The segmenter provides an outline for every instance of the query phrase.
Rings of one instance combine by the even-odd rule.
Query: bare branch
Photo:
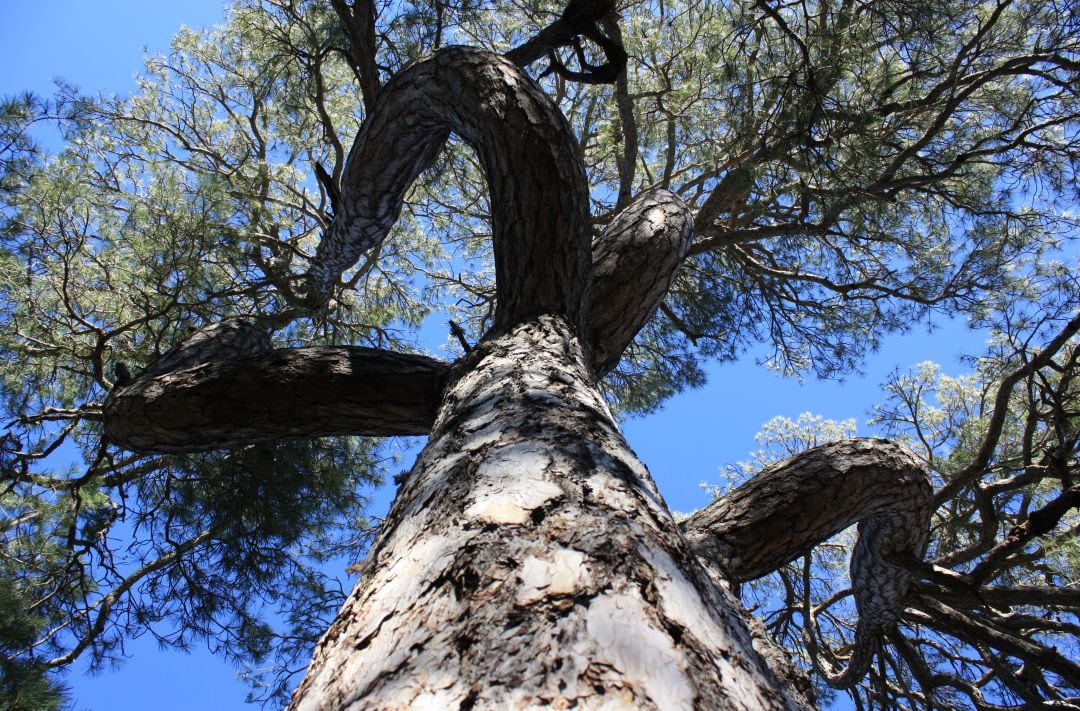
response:
[[[698,556],[736,581],[755,579],[806,553],[811,547],[858,521],[859,535],[851,558],[850,573],[859,615],[856,644],[847,668],[841,674],[824,673],[830,684],[842,689],[855,684],[866,674],[881,633],[897,621],[912,575],[890,560],[896,553],[921,557],[928,541],[932,494],[925,466],[909,451],[887,440],[843,440],[813,448],[766,470],[688,519],[683,525],[689,543]]]

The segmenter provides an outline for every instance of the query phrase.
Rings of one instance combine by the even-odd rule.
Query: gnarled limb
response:
[[[628,344],[659,307],[689,249],[692,233],[692,214],[681,198],[666,190],[659,189],[640,194],[609,223],[593,246],[593,284],[590,314],[590,342],[593,367],[598,376],[602,376],[614,368]]]
[[[151,377],[214,361],[263,353],[272,349],[272,344],[267,331],[251,321],[240,318],[232,318],[207,324],[197,329],[168,351],[139,375],[139,379]]]
[[[238,318],[203,327],[129,383],[117,388],[104,405],[106,433],[113,442],[131,450],[167,452],[200,451],[291,437],[347,434],[370,435],[420,435],[429,432],[451,365],[432,358],[357,347],[316,348],[272,351],[267,332]],[[656,311],[689,247],[691,215],[685,203],[670,191],[656,190],[641,194],[606,227],[593,245],[594,278],[589,323],[592,361],[598,377],[610,371],[637,332]],[[292,402],[289,408],[277,407],[276,402]]]
[[[881,634],[899,618],[912,576],[907,569],[890,561],[891,556],[909,554],[921,558],[927,544],[933,495],[925,465],[905,448],[888,440],[857,439],[826,443],[773,466],[688,519],[682,526],[689,542],[702,562],[735,582],[755,579],[808,552],[813,546],[858,521],[858,538],[851,557],[850,572],[859,621],[856,633],[856,647],[845,670],[839,674],[825,672],[829,684],[841,688],[853,685],[866,673]]]
[[[105,405],[105,435],[115,443],[134,451],[185,452],[241,446],[255,442],[295,437],[360,434],[371,435],[419,435],[428,433],[445,386],[449,364],[426,356],[394,353],[377,349],[341,346],[274,350],[264,353],[202,363],[148,378],[140,378],[113,393]]]
[[[350,434],[375,436],[428,434],[451,364],[431,358],[360,347],[327,347],[272,351],[267,333],[251,323],[232,319],[202,328],[129,383],[115,389],[103,407],[106,433],[113,442],[131,450],[165,452],[201,451],[290,437]],[[589,340],[595,370],[600,377],[612,369],[633,337],[655,312],[686,253],[690,239],[690,212],[679,197],[663,189],[642,194],[611,222],[593,244],[594,278]],[[292,403],[286,409],[275,405],[278,401]]]
[[[307,280],[311,305],[326,302],[338,277],[366,252],[382,242],[399,213],[406,191],[417,176],[434,161],[451,130],[476,150],[487,176],[493,209],[493,245],[497,289],[496,331],[540,313],[567,314],[578,327],[584,325],[590,272],[587,188],[582,159],[565,118],[542,90],[507,59],[483,50],[451,46],[402,71],[383,87],[350,152],[341,183],[341,208],[320,244]]]

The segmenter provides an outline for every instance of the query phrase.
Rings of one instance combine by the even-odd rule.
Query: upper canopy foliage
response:
[[[349,146],[381,87],[404,65],[452,42],[503,51],[522,46],[562,16],[564,7],[552,2],[349,3],[345,0],[240,0],[218,29],[179,32],[168,55],[151,57],[132,97],[89,97],[67,87],[47,102],[29,96],[6,101],[0,112],[0,322],[4,549],[0,606],[31,611],[0,639],[9,664],[64,665],[85,651],[100,665],[115,657],[125,636],[148,630],[173,645],[204,635],[241,660],[256,662],[275,648],[263,609],[274,599],[297,641],[281,658],[304,658],[343,592],[316,567],[329,554],[360,558],[364,491],[382,472],[377,443],[359,439],[292,443],[196,456],[133,456],[101,440],[100,411],[120,362],[136,373],[201,324],[244,315],[275,328],[275,345],[344,343],[414,348],[420,323],[435,309],[463,323],[474,343],[492,322],[495,298],[486,185],[473,154],[455,142],[414,186],[390,238],[339,281],[329,309],[310,310],[302,288],[319,239],[329,225]],[[666,301],[604,383],[614,403],[625,411],[648,411],[679,390],[702,382],[701,362],[768,344],[775,368],[794,373],[838,374],[855,369],[884,333],[906,329],[930,312],[959,314],[982,326],[1036,310],[1025,305],[1051,301],[1057,315],[1074,313],[1080,299],[1071,268],[1057,260],[1076,234],[1080,23],[1074,3],[1037,1],[838,0],[810,3],[629,2],[597,25],[627,53],[625,71],[610,84],[580,83],[574,73],[612,60],[589,36],[540,53],[529,69],[565,113],[585,156],[596,232],[643,190],[663,186],[683,197],[695,211],[694,245]],[[961,551],[971,534],[970,493],[997,459],[977,459],[940,509]],[[1058,488],[1065,489],[1075,463],[1076,412],[1061,404],[1065,466]],[[61,126],[65,148],[46,158],[29,137],[43,119]],[[1017,522],[1033,507],[990,498]],[[266,676],[266,696],[288,689],[288,676]],[[955,672],[975,680],[993,660]],[[925,411],[906,419],[925,431]]]

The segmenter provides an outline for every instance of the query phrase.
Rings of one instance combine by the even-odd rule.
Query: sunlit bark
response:
[[[693,558],[648,473],[623,440],[594,384],[583,350],[565,319],[545,317],[524,322],[497,339],[484,342],[465,362],[461,377],[449,390],[430,439],[389,512],[386,527],[364,563],[360,583],[319,647],[306,679],[294,697],[293,709],[494,708],[578,707],[744,709],[796,708],[800,705],[766,667],[738,613]]]
[[[270,350],[266,334],[243,322],[218,323],[198,332],[132,382],[117,388],[106,407],[106,432],[127,447],[174,451],[318,434],[432,434],[429,443],[400,492],[355,591],[323,641],[293,705],[302,708],[575,704],[588,708],[614,701],[643,708],[798,708],[806,703],[790,684],[798,675],[774,660],[779,676],[755,647],[740,607],[726,596],[722,580],[751,577],[783,563],[852,520],[865,521],[852,569],[867,640],[893,621],[910,575],[885,560],[894,549],[921,556],[928,506],[893,509],[895,478],[863,479],[863,496],[850,499],[849,460],[893,474],[916,467],[909,455],[884,443],[802,459],[756,480],[695,518],[681,536],[647,472],[624,442],[595,386],[664,297],[689,247],[692,219],[684,202],[665,190],[647,192],[628,204],[590,247],[583,166],[565,121],[540,89],[502,57],[476,50],[450,48],[402,72],[384,87],[349,156],[335,221],[321,243],[308,282],[311,305],[324,304],[341,274],[384,239],[415,176],[431,163],[452,129],[477,150],[491,186],[498,302],[493,330],[453,367],[429,358],[358,348]],[[770,527],[790,525],[809,490],[832,501],[823,517],[805,517],[805,526],[770,537]],[[866,670],[861,656],[842,677],[857,680]],[[927,499],[925,478],[910,484]],[[760,500],[784,501],[774,510]]]

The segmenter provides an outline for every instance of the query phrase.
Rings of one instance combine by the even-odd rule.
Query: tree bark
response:
[[[590,282],[588,195],[583,163],[567,121],[539,86],[507,60],[490,52],[464,47],[447,47],[428,60],[404,69],[385,85],[351,149],[342,178],[342,203],[328,232],[320,242],[308,280],[309,300],[314,304],[327,300],[339,276],[363,255],[384,240],[399,213],[408,187],[434,161],[452,130],[476,150],[487,177],[491,203],[497,302],[493,328],[500,330],[541,313],[567,313],[579,326],[585,322]]]
[[[726,578],[741,582],[760,577],[807,553],[815,545],[852,524],[865,521],[864,528],[873,525],[887,527],[895,535],[898,550],[921,554],[927,538],[927,531],[932,504],[932,490],[925,466],[910,450],[889,440],[867,438],[830,442],[775,464],[695,514],[684,525],[687,537],[699,553],[722,566]]]
[[[858,614],[855,645],[844,671],[820,670],[830,685],[842,689],[857,683],[867,672],[880,636],[899,619],[913,577],[907,568],[893,561],[896,556],[922,559],[928,540],[934,494],[925,465],[905,447],[884,439],[856,439],[827,443],[774,465],[691,517],[683,526],[690,545],[717,577],[739,582],[760,577],[805,554],[817,544],[854,523],[860,524],[850,563],[850,577]],[[810,639],[811,653],[815,655],[815,641]]]
[[[606,227],[592,247],[593,281],[589,324],[591,328],[589,341],[594,371],[602,377],[616,366],[626,347],[655,312],[671,285],[678,269],[689,250],[692,236],[692,213],[683,200],[667,190],[657,189],[640,194]]]
[[[803,708],[801,702],[779,682],[756,651],[740,614],[694,559],[648,473],[624,441],[596,387],[583,349],[566,319],[546,316],[524,322],[500,337],[482,342],[458,367],[459,378],[449,388],[428,443],[398,495],[347,604],[318,647],[307,676],[293,697],[292,709],[527,708],[551,705],[557,708],[716,709]]]
[[[153,452],[185,452],[241,446],[257,442],[302,437],[361,434],[370,436],[423,435],[430,432],[451,365],[429,357],[353,346],[284,349],[189,364],[184,367],[136,379],[133,383],[114,392],[105,403],[105,436],[130,450]]]
[[[426,435],[431,429],[451,365],[436,359],[359,347],[327,347],[272,351],[268,334],[249,322],[233,319],[199,329],[131,382],[114,389],[103,406],[106,435],[116,444],[138,452],[187,452],[230,447],[284,438],[354,434],[371,436]],[[593,281],[589,326],[593,368],[601,376],[614,368],[627,345],[658,308],[689,248],[691,213],[681,198],[666,190],[653,190],[636,197],[602,232],[592,245]]]
[[[352,149],[342,180],[340,210],[320,245],[309,278],[309,297],[324,304],[340,274],[387,235],[411,180],[432,161],[452,129],[476,149],[487,173],[491,194],[498,305],[492,331],[454,367],[426,358],[358,348],[320,348],[271,351],[268,339],[251,325],[233,321],[206,326],[139,378],[112,393],[105,407],[106,433],[130,448],[178,451],[313,434],[413,434],[431,429],[430,441],[401,489],[348,603],[322,641],[293,703],[294,708],[523,708],[532,706],[732,709],[803,708],[806,704],[757,652],[740,610],[694,553],[732,572],[760,554],[767,526],[754,507],[736,506],[687,530],[698,549],[691,550],[646,471],[623,440],[596,387],[596,377],[614,366],[629,340],[655,311],[688,249],[691,219],[684,202],[666,190],[647,193],[630,203],[590,249],[584,168],[566,121],[540,89],[505,59],[479,50],[448,48],[404,70],[383,87]],[[891,510],[872,510],[872,553],[861,569],[871,572],[908,520]],[[754,521],[749,537],[732,518]]]

